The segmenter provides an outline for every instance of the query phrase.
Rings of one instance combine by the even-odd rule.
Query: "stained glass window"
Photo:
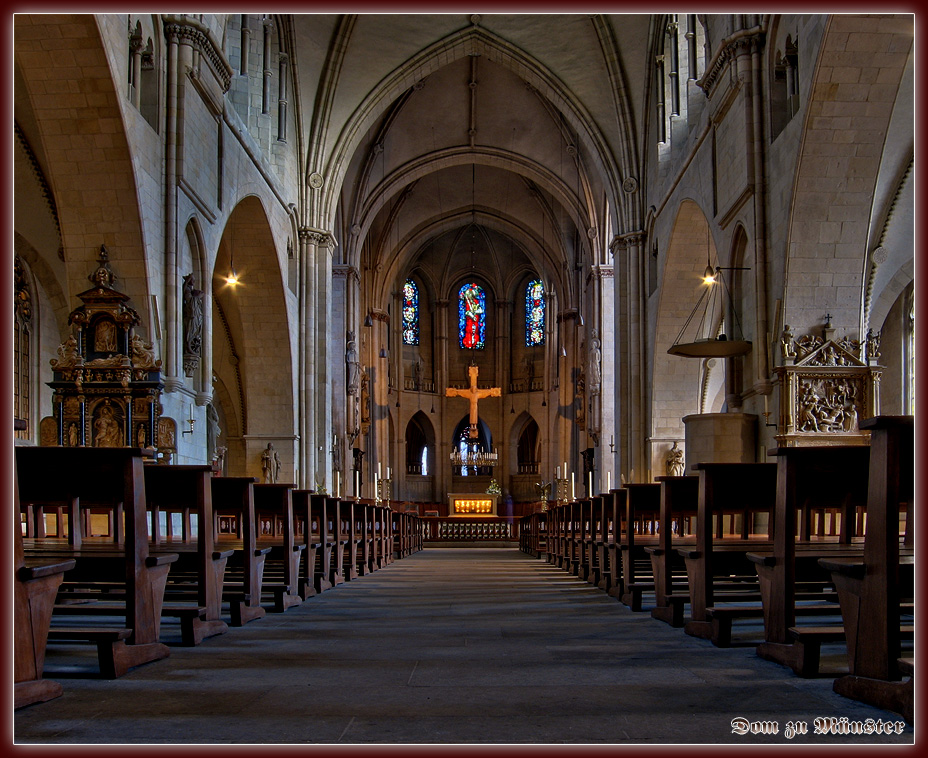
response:
[[[404,285],[403,308],[403,340],[404,344],[413,345],[419,345],[419,307],[418,288],[413,280],[407,279]]]
[[[485,334],[486,330],[485,317],[485,292],[479,285],[472,283],[467,283],[459,290],[459,343],[461,348],[472,349],[483,349],[485,345]]]
[[[543,283],[539,280],[533,280],[527,285],[525,297],[525,346],[534,346],[544,344],[544,327],[546,302]]]

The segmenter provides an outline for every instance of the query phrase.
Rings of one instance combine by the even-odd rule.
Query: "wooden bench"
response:
[[[674,548],[695,542],[695,535],[687,533],[686,527],[698,510],[699,476],[663,476],[655,478],[661,489],[658,526],[658,545],[644,548],[650,557],[654,581],[655,605],[651,610],[651,616],[675,627],[683,627],[685,606],[690,602],[684,561]]]
[[[185,513],[187,522],[191,513],[196,513],[198,526],[195,540],[189,534],[189,526],[180,544],[174,540],[166,545],[177,552],[179,557],[166,586],[166,598],[178,603],[186,599],[193,605],[204,609],[202,614],[182,616],[189,626],[182,633],[185,644],[197,645],[204,639],[228,632],[228,625],[221,617],[225,571],[232,549],[217,550],[213,512],[212,467],[204,465],[149,465],[144,468],[147,506],[151,516],[151,551],[162,550],[163,538],[160,532],[159,510]],[[177,574],[187,574],[187,581],[182,583]]]
[[[27,503],[58,503],[67,508],[70,520],[69,544],[57,546],[59,550],[63,548],[62,560],[74,559],[74,578],[100,579],[102,575],[93,575],[94,564],[90,557],[99,559],[101,555],[81,550],[80,505],[82,499],[91,504],[104,504],[123,515],[125,525],[124,542],[120,545],[108,545],[109,559],[100,563],[104,579],[125,579],[125,601],[122,605],[123,628],[131,629],[126,654],[129,664],[133,666],[167,657],[170,649],[159,641],[161,610],[168,571],[177,554],[149,555],[149,547],[142,451],[135,448],[90,448],[16,447],[16,465],[20,499]]]
[[[305,545],[300,566],[298,585],[298,593],[304,601],[322,591],[318,589],[315,576],[316,564],[322,551],[322,536],[321,521],[318,510],[314,509],[313,502],[314,493],[310,490],[302,489],[294,489],[292,493],[292,502],[294,518],[294,525],[298,533],[298,540]]]
[[[649,556],[645,551],[646,547],[656,546],[659,539],[657,526],[660,518],[660,500],[661,492],[659,483],[628,483],[623,488],[626,492],[624,517],[621,521],[622,526],[617,532],[617,551],[621,558],[623,591],[620,600],[636,612],[642,610],[642,592],[655,590],[653,571],[650,566]]]
[[[758,516],[765,515],[769,519],[775,505],[776,481],[776,465],[771,463],[698,463],[693,467],[699,476],[696,524],[696,542],[694,547],[677,548],[677,552],[684,557],[687,571],[688,592],[690,599],[690,619],[684,623],[684,631],[688,634],[719,642],[718,627],[707,614],[707,609],[721,602],[741,602],[760,598],[755,571],[746,554],[770,546],[769,532],[756,533],[754,523]],[[718,538],[723,517],[739,513],[741,517],[740,529],[736,527],[735,536]]]
[[[306,544],[295,542],[292,494],[295,488],[293,484],[283,483],[253,484],[256,518],[257,524],[267,519],[273,526],[270,535],[258,529],[257,548],[271,547],[265,562],[265,576],[268,577],[272,562],[276,573],[273,579],[262,583],[262,591],[274,595],[273,609],[277,612],[283,612],[302,603],[302,599],[298,591],[301,556]]]
[[[221,477],[213,476],[210,481],[214,514],[213,525],[218,546],[234,545],[236,552],[229,559],[228,570],[231,574],[223,585],[223,600],[229,604],[231,623],[232,627],[239,627],[251,621],[262,618],[267,614],[261,603],[262,589],[266,556],[272,550],[269,546],[257,548],[257,526],[253,488],[257,480],[253,477]],[[234,534],[221,534],[218,528],[219,518],[236,518],[237,528]],[[234,581],[234,577],[240,577],[239,581]]]
[[[360,536],[354,516],[356,504],[354,500],[345,500],[335,499],[338,515],[337,521],[338,527],[338,540],[342,547],[342,573],[346,582],[359,578],[358,565],[357,567]]]
[[[615,489],[607,493],[603,493],[594,499],[594,543],[597,556],[598,572],[598,580],[595,585],[608,593],[613,584],[612,567],[612,561],[614,561],[614,539],[615,518],[614,513]]]
[[[862,560],[821,559],[820,565],[831,572],[838,594],[847,641],[849,674],[835,680],[834,691],[844,696],[902,714],[910,723],[914,715],[913,682],[901,678],[912,671],[908,664],[900,665],[905,625],[900,621],[906,602],[914,596],[914,556],[912,552],[912,531],[908,523],[914,504],[914,418],[910,416],[891,417],[885,416],[861,420],[859,428],[870,431],[870,460],[867,496],[867,523]],[[903,540],[899,534],[900,512],[904,506],[907,519]]]
[[[53,604],[64,573],[75,566],[74,558],[26,566],[19,507],[19,494],[16,469],[14,466],[14,580],[13,584],[14,596],[14,709],[60,697],[62,690],[61,684],[42,677]]]
[[[799,601],[827,601],[815,615],[839,615],[841,608],[831,601],[836,599],[829,574],[818,565],[818,557],[860,554],[862,544],[853,544],[856,531],[858,510],[865,507],[870,449],[865,446],[783,447],[771,453],[777,457],[777,490],[772,532],[772,549],[748,554],[755,567],[759,579],[764,612],[764,641],[757,648],[757,654],[764,659],[780,663],[806,675],[817,673],[813,666],[818,660],[817,647],[797,641],[789,630],[795,626]],[[810,524],[812,512],[822,509],[840,511],[840,534],[825,538],[812,530]],[[809,583],[819,582],[822,589],[821,597],[808,593]],[[803,661],[808,650],[815,654],[814,660]]]

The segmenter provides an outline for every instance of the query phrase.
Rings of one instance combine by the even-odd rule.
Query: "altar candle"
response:
[[[575,501],[576,500],[575,487],[575,472],[571,471],[571,499]]]
[[[390,467],[387,467],[387,479],[390,480],[391,478],[391,471]]]
[[[560,477],[560,467],[556,467],[556,479],[559,479]]]
[[[593,495],[592,476],[592,472],[588,472],[588,497],[592,497]]]
[[[611,490],[611,472],[607,471],[607,493],[612,491]]]
[[[340,498],[340,472],[336,471],[336,498]]]
[[[382,478],[381,475],[381,464],[382,463],[378,462],[377,476],[378,480]]]
[[[764,409],[765,417],[768,413],[768,397],[765,393],[763,396],[764,400]]]

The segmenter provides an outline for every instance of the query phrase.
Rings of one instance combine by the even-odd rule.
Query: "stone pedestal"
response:
[[[686,473],[693,474],[693,464],[700,463],[725,462],[756,462],[756,423],[758,418],[755,414],[733,413],[689,414],[683,418],[685,429],[685,451]]]

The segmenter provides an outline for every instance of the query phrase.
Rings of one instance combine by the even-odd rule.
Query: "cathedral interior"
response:
[[[17,14],[13,21],[14,353],[14,416],[24,422],[15,444],[148,447],[164,462],[211,464],[226,475],[253,475],[337,494],[445,506],[447,492],[484,492],[493,481],[510,516],[520,516],[549,483],[572,480],[573,492],[654,479],[685,460],[763,461],[770,447],[858,435],[858,417],[914,412],[914,18],[908,15],[610,14]],[[827,365],[830,359],[861,369],[847,387],[826,378],[790,379],[802,367]],[[475,423],[466,403],[471,366],[478,369]],[[95,369],[100,389],[76,399]]]
[[[830,742],[882,741],[912,742],[914,598],[915,228],[915,13],[904,13],[407,13],[66,13],[12,14],[13,420],[15,655],[16,737],[24,742],[459,742],[742,743],[794,713],[843,719]]]

